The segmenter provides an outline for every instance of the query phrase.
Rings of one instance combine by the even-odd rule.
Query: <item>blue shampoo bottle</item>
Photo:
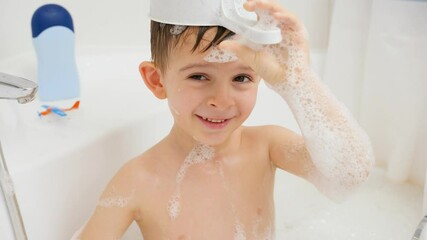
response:
[[[48,4],[40,7],[34,13],[31,20],[33,43],[36,51],[38,64],[38,77],[39,91],[38,96],[41,101],[54,101],[75,98],[79,97],[80,93],[80,89],[79,78],[75,58],[75,41],[73,21],[71,15],[66,9],[59,5],[53,4]]]

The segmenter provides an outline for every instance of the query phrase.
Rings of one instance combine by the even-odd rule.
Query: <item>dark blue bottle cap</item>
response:
[[[68,28],[74,32],[73,22],[70,13],[63,7],[59,5],[55,4],[47,4],[38,8],[34,13],[32,17],[31,23],[32,27],[32,34],[33,38],[37,37],[39,34],[48,28],[55,26],[63,26]]]

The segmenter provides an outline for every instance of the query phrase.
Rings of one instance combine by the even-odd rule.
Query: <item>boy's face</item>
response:
[[[226,63],[214,63],[205,61],[204,57],[210,53],[210,49],[205,52],[201,51],[210,41],[215,32],[213,28],[205,34],[200,47],[194,52],[191,51],[196,37],[194,33],[182,39],[183,42],[173,49],[168,60],[168,67],[161,75],[161,81],[164,87],[170,108],[175,120],[174,129],[181,139],[190,138],[203,143],[214,146],[224,143],[231,135],[247,118],[253,109],[256,101],[257,91],[260,78],[251,68],[239,60]]]

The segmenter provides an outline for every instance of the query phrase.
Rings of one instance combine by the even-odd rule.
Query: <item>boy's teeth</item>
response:
[[[218,120],[212,119],[208,119],[208,121],[216,123],[220,123],[226,121],[224,120]]]
[[[205,120],[206,120],[210,122],[216,123],[220,123],[225,122],[225,120],[213,119],[202,117],[204,121]]]

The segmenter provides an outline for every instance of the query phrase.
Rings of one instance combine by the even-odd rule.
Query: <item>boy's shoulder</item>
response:
[[[275,146],[287,146],[283,143],[290,143],[298,138],[299,140],[299,135],[293,131],[285,127],[276,125],[263,125],[261,126],[252,126],[246,127],[243,131],[243,137],[246,142],[251,142],[253,147],[266,147],[267,149],[271,149]]]
[[[156,145],[147,150],[143,153],[125,163],[123,167],[119,171],[124,173],[130,176],[134,176],[136,181],[140,182],[145,179],[142,178],[150,178],[154,174],[158,172],[159,167],[162,163],[162,150]]]
[[[175,169],[177,163],[176,159],[177,155],[170,147],[166,142],[164,139],[148,149],[144,152],[132,159],[128,160],[124,165],[119,171],[128,176],[133,176],[132,180],[140,185],[147,184],[152,184],[153,179],[166,177],[173,176],[173,172]]]
[[[258,137],[270,139],[274,136],[278,134],[281,135],[286,135],[291,133],[292,131],[289,129],[285,127],[276,125],[262,125],[258,126],[245,126],[244,129],[244,133],[250,137]]]
[[[168,175],[167,170],[171,168],[167,166],[167,161],[162,157],[161,152],[156,146],[154,146],[138,156],[127,161],[117,172],[109,184],[110,186],[114,186],[115,189],[130,192],[135,195],[136,199],[145,199],[145,196],[150,195],[156,191],[156,181],[162,180],[166,182],[168,177],[173,176],[172,174]]]
[[[172,150],[168,150],[167,144],[160,142],[140,155],[128,161],[119,171],[117,175],[122,175],[139,184],[146,182],[150,183],[154,177],[165,176],[174,176],[174,172],[178,166],[175,166],[178,162],[173,160],[174,153]],[[262,126],[243,126],[242,133],[242,140],[254,147],[266,144],[267,145],[277,140],[279,135],[282,141],[288,134],[292,134],[292,131],[284,127],[275,125],[264,125]]]

